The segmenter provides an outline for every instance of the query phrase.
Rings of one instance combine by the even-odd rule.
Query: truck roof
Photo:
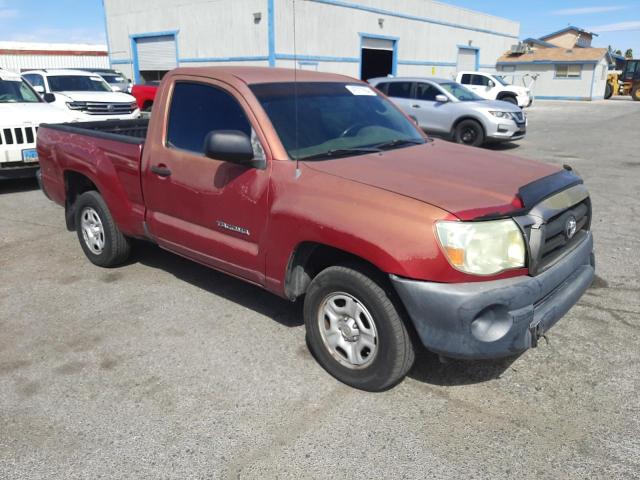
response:
[[[339,82],[362,83],[362,81],[343,75],[305,70],[297,70],[285,68],[259,67],[181,67],[171,71],[167,76],[180,75],[190,75],[231,80],[230,76],[247,84],[275,83],[299,81],[308,82]]]

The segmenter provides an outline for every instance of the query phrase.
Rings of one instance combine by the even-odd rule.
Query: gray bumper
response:
[[[391,279],[408,312],[425,347],[437,353],[456,358],[497,358],[516,354],[536,345],[538,337],[554,325],[579,299],[592,282],[595,273],[592,236],[590,232],[583,242],[554,266],[535,277],[527,276],[492,281],[457,284],[448,284],[409,280],[391,275]]]

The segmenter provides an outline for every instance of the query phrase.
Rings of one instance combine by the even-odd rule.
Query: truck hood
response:
[[[520,86],[509,85],[504,87],[503,88],[504,91],[509,91],[517,94],[518,95],[528,95],[530,91],[528,88]]]
[[[54,93],[57,95],[64,96],[74,101],[93,102],[120,103],[130,103],[135,102],[135,98],[128,94],[120,92],[96,92],[74,91],[63,91]]]
[[[75,116],[69,112],[61,110],[47,103],[0,103],[0,126],[9,126],[14,127],[26,125],[32,126],[36,126],[42,123],[59,123],[70,122],[76,120]]]
[[[522,206],[516,196],[520,188],[534,181],[561,171],[559,167],[472,147],[458,145],[439,140],[435,140],[425,144],[359,156],[303,162],[306,166],[314,170],[389,191],[434,205],[455,215],[465,221],[484,215],[509,213]]]

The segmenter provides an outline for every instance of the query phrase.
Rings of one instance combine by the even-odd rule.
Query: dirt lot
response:
[[[305,345],[300,306],[287,303],[262,291],[147,245],[138,248],[130,264],[110,271],[94,267],[84,257],[74,234],[65,231],[62,209],[45,199],[32,182],[0,182],[0,478],[7,478],[417,478],[545,478],[640,478],[640,255],[640,137],[631,131],[640,117],[640,103],[620,100],[594,103],[540,102],[529,110],[529,136],[517,145],[492,147],[500,151],[577,167],[593,194],[598,279],[581,301],[550,333],[549,343],[509,361],[441,364],[434,355],[422,353],[408,379],[392,390],[381,394],[360,393],[336,382],[315,363]]]

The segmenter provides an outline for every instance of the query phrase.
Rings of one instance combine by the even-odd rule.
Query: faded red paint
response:
[[[441,141],[362,156],[297,164],[289,159],[271,123],[247,84],[265,82],[293,81],[293,71],[280,69],[221,67],[215,68],[179,68],[167,74],[159,90],[144,147],[43,128],[39,129],[38,148],[45,188],[55,202],[65,204],[64,171],[76,171],[89,177],[100,190],[121,230],[128,235],[144,238],[147,233],[164,248],[259,285],[282,296],[288,262],[296,248],[304,242],[317,242],[349,252],[377,266],[381,271],[405,277],[440,282],[471,282],[528,274],[523,268],[488,277],[469,276],[452,268],[441,251],[435,237],[434,222],[440,219],[469,219],[485,214],[510,212],[522,205],[517,197],[519,187],[560,170],[556,167],[480,149],[460,146]],[[267,166],[266,170],[249,169],[165,147],[164,135],[171,87],[178,80],[193,80],[226,88],[241,104],[265,148]],[[343,76],[300,71],[296,75],[299,81],[360,82]],[[217,225],[218,220],[245,228],[249,233],[230,232]],[[170,167],[172,176],[164,178],[151,173],[151,166]],[[147,221],[148,233],[142,226]]]

